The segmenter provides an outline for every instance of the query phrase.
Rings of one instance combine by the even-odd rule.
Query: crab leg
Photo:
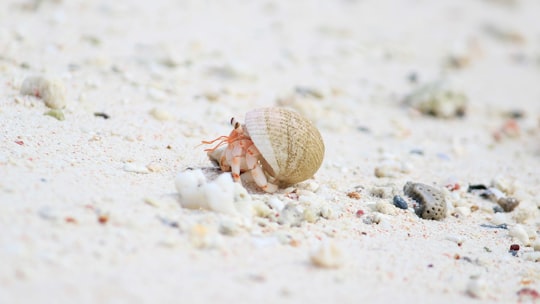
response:
[[[240,181],[241,159],[243,155],[243,149],[242,145],[237,142],[233,143],[228,146],[233,146],[232,150],[228,150],[224,153],[226,153],[226,159],[231,169],[231,173],[234,181],[236,182]]]
[[[272,184],[268,182],[262,168],[259,164],[258,157],[260,153],[254,145],[251,145],[246,151],[245,160],[246,158],[246,163],[247,167],[250,172],[253,179],[258,186],[266,192],[271,193],[275,192],[278,188],[277,185]]]

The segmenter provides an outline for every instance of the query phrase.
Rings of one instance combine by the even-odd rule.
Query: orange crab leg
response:
[[[217,141],[220,140],[220,142],[215,146],[211,148],[208,148],[203,151],[208,152],[212,152],[224,144],[229,142],[229,136],[219,136],[219,137],[209,141],[201,141],[201,145],[204,144],[212,144]]]

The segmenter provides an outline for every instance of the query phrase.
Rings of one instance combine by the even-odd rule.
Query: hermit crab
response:
[[[211,160],[216,162],[220,166],[221,170],[226,172],[230,171],[234,180],[239,183],[241,173],[248,172],[259,187],[266,192],[273,193],[280,187],[285,187],[311,178],[320,167],[324,156],[325,147],[321,135],[315,126],[307,119],[296,112],[283,108],[272,107],[255,109],[246,113],[244,125],[232,117],[231,122],[233,129],[228,136],[222,136],[210,141],[202,141],[203,144],[211,144],[218,142],[214,147],[205,150]]]

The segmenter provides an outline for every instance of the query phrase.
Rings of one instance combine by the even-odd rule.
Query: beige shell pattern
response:
[[[246,113],[245,122],[246,129],[254,144],[261,154],[264,169],[271,178],[270,181],[281,186],[288,186],[311,178],[321,166],[323,160],[325,149],[321,135],[315,126],[307,119],[295,112],[284,108],[271,107],[252,110]]]

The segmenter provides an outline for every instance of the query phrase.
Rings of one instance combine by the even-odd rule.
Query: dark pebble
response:
[[[510,212],[516,208],[519,204],[519,202],[516,198],[512,197],[503,197],[499,199],[498,198],[497,202],[500,207],[506,212]]]
[[[520,246],[517,244],[513,244],[510,246],[509,253],[510,253],[514,256],[517,256],[518,251],[520,250]]]
[[[467,192],[472,192],[476,190],[486,190],[488,189],[485,185],[481,184],[475,184],[473,185],[469,185]]]
[[[401,209],[408,209],[408,205],[404,198],[398,195],[395,195],[393,198],[393,204],[397,207]]]
[[[95,112],[94,115],[96,117],[100,117],[105,119],[109,119],[111,117],[107,114],[102,112]]]
[[[508,228],[507,224],[503,223],[503,224],[498,225],[484,224],[479,225],[484,228],[502,229],[508,229]]]

